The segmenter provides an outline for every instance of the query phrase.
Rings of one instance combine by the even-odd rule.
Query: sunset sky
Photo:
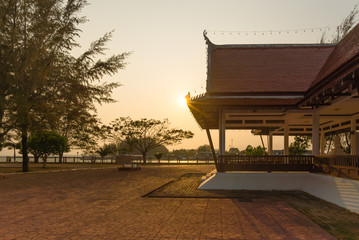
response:
[[[216,34],[209,32],[208,36],[215,43],[241,43],[245,44],[258,43],[318,43],[322,34],[321,30],[284,32],[271,34],[254,33],[251,31],[289,30],[325,27],[330,34],[334,31],[333,27],[329,31],[327,27],[339,25],[359,0],[291,0],[253,1],[237,0],[183,0],[179,1],[163,0],[106,0],[102,1],[89,0],[89,5],[82,11],[82,15],[87,17],[88,22],[80,27],[83,31],[79,40],[82,48],[74,51],[75,55],[80,53],[89,46],[91,42],[97,39],[107,32],[114,30],[113,37],[105,57],[128,51],[134,51],[128,59],[128,66],[113,77],[105,77],[103,81],[120,81],[123,85],[114,91],[113,96],[118,102],[98,107],[98,114],[106,124],[118,117],[129,116],[135,119],[144,118],[169,119],[172,127],[190,130],[195,134],[194,139],[186,140],[181,144],[169,147],[169,149],[188,148],[196,148],[201,145],[208,144],[206,133],[200,129],[186,106],[181,102],[189,90],[193,95],[204,91],[206,79],[206,45],[202,34],[204,30],[217,30]],[[226,142],[226,149],[230,146],[237,147],[242,150],[249,144],[256,146],[261,144],[259,137],[253,136],[247,131],[227,131]],[[275,137],[275,149],[281,149],[283,145],[280,137]],[[218,131],[212,131],[215,148],[218,148]],[[219,31],[241,31],[241,35],[227,33],[223,34]],[[245,31],[250,32],[246,36]]]

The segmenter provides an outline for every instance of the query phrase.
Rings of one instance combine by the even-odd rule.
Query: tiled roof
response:
[[[332,45],[317,45],[235,45],[232,47],[224,46],[226,47],[218,46],[210,52],[210,59],[209,74],[210,80],[208,93],[228,93],[279,92],[306,92],[335,47]]]
[[[329,75],[345,64],[348,64],[349,61],[355,57],[357,57],[359,53],[359,23],[337,44],[332,53],[331,53],[323,67],[311,85],[313,86],[320,82]]]
[[[259,97],[245,98],[247,97],[239,98],[225,97],[217,98],[214,96],[206,96],[195,101],[199,103],[203,102],[210,105],[215,106],[219,105],[220,106],[228,106],[226,107],[235,106],[288,106],[292,106],[296,104],[298,102],[304,98],[299,96],[291,97],[279,97],[279,96],[274,98],[266,97]]]

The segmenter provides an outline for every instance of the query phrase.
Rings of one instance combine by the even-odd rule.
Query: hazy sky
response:
[[[135,119],[144,118],[169,119],[172,127],[193,131],[195,135],[193,139],[183,141],[183,143],[169,148],[196,148],[200,145],[208,143],[205,131],[201,130],[187,108],[179,103],[189,91],[197,93],[204,90],[206,78],[206,46],[202,34],[204,30],[233,31],[259,31],[316,28],[339,25],[359,0],[274,0],[270,1],[240,0],[183,0],[179,1],[163,0],[102,0],[89,0],[90,5],[82,11],[82,15],[87,16],[88,22],[80,27],[83,31],[79,41],[84,49],[74,52],[79,53],[89,46],[91,42],[100,37],[106,32],[114,30],[113,38],[108,47],[107,56],[128,51],[134,51],[128,59],[128,66],[113,77],[105,77],[105,81],[119,80],[123,85],[114,91],[113,97],[119,102],[98,107],[98,113],[104,123],[108,123],[112,120],[121,116],[129,116]],[[318,43],[322,32],[318,31],[304,31],[276,34],[265,34],[233,35],[217,33],[210,33],[209,37],[216,43]],[[237,132],[227,131],[227,149],[231,144],[241,150],[249,144],[257,146],[261,143],[259,137],[253,136],[247,131]],[[218,131],[212,131],[215,147],[218,148]],[[275,137],[275,148],[282,148],[282,141],[279,137]]]
[[[105,124],[120,116],[129,116],[136,119],[141,118],[169,119],[172,127],[180,128],[193,131],[196,135],[193,139],[183,141],[182,145],[176,145],[169,148],[195,148],[203,144],[208,144],[206,133],[200,129],[186,106],[180,104],[180,99],[184,98],[188,91],[199,93],[204,90],[206,79],[206,46],[202,34],[204,30],[231,31],[259,31],[314,28],[332,26],[337,26],[349,13],[358,1],[344,0],[309,0],[291,1],[287,0],[257,1],[238,0],[234,1],[186,0],[177,1],[165,0],[140,1],[132,0],[125,1],[121,0],[92,0],[84,10],[83,15],[87,17],[88,21],[82,28],[83,32],[80,42],[83,47],[87,47],[90,43],[108,31],[115,30],[112,41],[109,45],[108,56],[126,51],[134,51],[128,59],[129,65],[112,78],[106,78],[107,81],[118,80],[124,85],[115,91],[113,97],[119,102],[98,107],[98,113]],[[276,34],[249,34],[233,35],[217,33],[209,33],[209,37],[216,43],[228,42],[233,43],[318,43],[322,33],[318,30],[313,32],[304,31]],[[248,131],[227,131],[227,148],[231,145],[243,150],[249,143],[256,146],[260,144],[260,137],[251,135]],[[218,131],[212,131],[215,147],[218,147]],[[277,148],[282,148],[282,141],[279,136],[274,139]]]

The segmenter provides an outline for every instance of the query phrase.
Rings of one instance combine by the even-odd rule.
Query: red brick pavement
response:
[[[307,218],[283,202],[265,199],[255,199],[251,202],[242,202],[237,199],[172,198],[141,198],[145,194],[185,173],[192,172],[209,172],[213,167],[207,166],[173,166],[169,167],[145,167],[139,171],[116,171],[110,169],[72,171],[10,175],[0,181],[0,240],[17,239],[316,239],[335,239]]]

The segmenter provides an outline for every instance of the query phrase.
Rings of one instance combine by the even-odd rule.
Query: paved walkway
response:
[[[173,198],[141,198],[147,193],[185,173],[194,172],[209,172],[214,167],[206,166],[164,166],[160,167],[146,167],[139,171],[126,172],[109,169],[73,171],[11,175],[0,181],[0,238],[5,240],[10,239],[317,239],[335,239],[307,218],[280,200],[274,202],[264,199],[256,199],[251,202],[233,199]]]

